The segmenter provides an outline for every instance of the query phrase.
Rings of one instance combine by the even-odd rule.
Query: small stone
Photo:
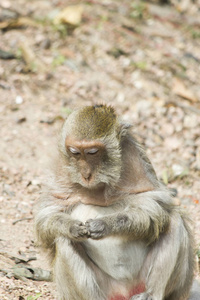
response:
[[[120,92],[117,94],[117,102],[121,103],[124,102],[125,98],[125,97],[124,93]]]
[[[11,2],[6,0],[3,0],[1,3],[2,8],[3,8],[7,9],[11,7]]]
[[[166,135],[171,136],[174,132],[174,128],[173,124],[167,123],[169,124],[165,124],[163,127],[164,131]]]
[[[18,104],[22,104],[23,103],[23,99],[19,94],[17,97],[16,95],[15,103]]]
[[[190,115],[186,116],[185,115],[184,122],[184,127],[187,128],[196,128],[194,127],[198,126],[198,121],[197,117],[193,115],[194,116],[188,116]]]
[[[173,150],[175,150],[181,147],[181,140],[176,137],[167,137],[164,142],[164,143],[166,147],[167,148]]]
[[[4,184],[3,193],[7,194],[9,196],[13,197],[15,194],[12,190],[11,186],[8,184]]]
[[[182,174],[184,172],[185,168],[182,166],[177,164],[173,164],[175,165],[172,165],[172,169],[173,173],[174,176],[178,176]]]
[[[40,180],[36,179],[34,179],[31,181],[32,185],[36,185],[34,186],[39,185],[41,184]]]

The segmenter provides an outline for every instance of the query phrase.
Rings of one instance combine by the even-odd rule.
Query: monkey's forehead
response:
[[[104,136],[114,129],[117,121],[117,117],[113,108],[109,106],[103,105],[97,105],[93,106],[89,106],[82,108],[78,110],[73,113],[72,114],[71,118],[68,119],[68,123],[71,128],[71,130],[76,137],[81,138],[93,139],[100,138]]]
[[[65,142],[66,146],[70,146],[80,148],[87,148],[98,147],[100,149],[104,149],[105,147],[104,143],[99,140],[97,140],[91,139],[93,140],[83,139],[77,140],[77,138],[74,139],[74,138],[70,136],[66,136]]]

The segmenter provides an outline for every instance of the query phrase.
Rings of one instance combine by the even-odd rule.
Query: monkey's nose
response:
[[[81,172],[84,179],[88,181],[90,181],[90,180],[92,176],[91,171],[89,170],[83,170],[85,171]]]

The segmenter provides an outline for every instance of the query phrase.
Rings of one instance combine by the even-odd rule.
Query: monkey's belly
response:
[[[109,237],[101,240],[93,240],[89,239],[86,241],[84,243],[88,255],[95,264],[102,270],[112,277],[113,279],[128,282],[133,282],[137,277],[144,260],[147,254],[147,249],[143,242],[126,241],[119,237]]]
[[[147,248],[144,242],[136,241],[131,241],[126,239],[119,236],[120,237],[109,237],[98,240],[87,239],[83,243],[85,246],[86,251],[88,255],[95,264],[102,270],[111,276],[113,279],[133,282],[133,281],[137,276],[139,272],[145,258],[147,254]],[[72,211],[71,216],[73,218],[81,221],[84,223],[89,219],[101,218],[101,217],[106,215],[111,214],[118,209],[111,207],[101,207],[97,206],[80,204]]]

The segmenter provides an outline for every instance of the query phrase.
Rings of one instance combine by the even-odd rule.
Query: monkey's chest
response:
[[[86,251],[91,260],[102,270],[116,280],[131,282],[137,277],[141,267],[142,266],[147,253],[147,250],[145,246],[142,242],[127,241],[120,237],[108,237],[101,240],[93,240],[89,239],[83,243],[85,246]]]

